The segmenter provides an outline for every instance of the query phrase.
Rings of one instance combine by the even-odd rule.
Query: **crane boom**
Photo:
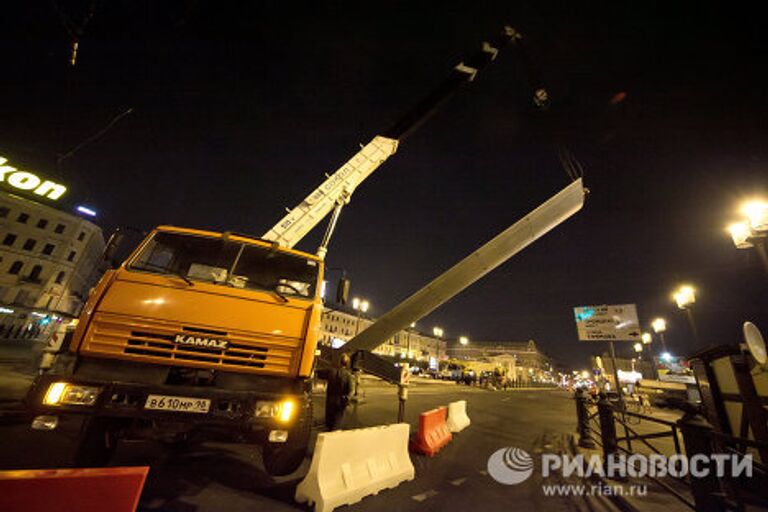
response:
[[[338,205],[347,203],[355,188],[395,152],[398,144],[397,140],[381,136],[376,136],[348,161],[314,190],[297,206],[290,211],[261,238],[275,242],[282,246],[291,248],[297,243]]]
[[[402,141],[420,126],[465,84],[474,80],[475,76],[495,59],[500,49],[510,43],[515,43],[523,38],[515,28],[505,26],[501,33],[490,41],[483,42],[481,48],[455,66],[442,83],[382,134],[378,135],[306,197],[300,204],[291,210],[274,226],[261,237],[285,247],[292,248],[332,211],[337,210],[317,254],[323,257],[341,207],[348,203],[354,190],[395,152]]]

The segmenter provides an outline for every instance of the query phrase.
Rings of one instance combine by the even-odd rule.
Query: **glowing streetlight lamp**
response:
[[[696,301],[695,294],[695,290],[692,286],[688,285],[682,285],[674,292],[673,297],[679,309],[687,309],[691,307]]]
[[[729,225],[727,229],[731,235],[733,242],[737,249],[745,249],[753,247],[755,245],[751,242],[752,232],[748,223],[746,222],[736,222]]]
[[[699,343],[700,341],[698,331],[693,315],[693,305],[696,302],[695,291],[694,287],[690,285],[682,285],[674,292],[673,297],[678,307],[686,312],[689,323],[695,339]]]
[[[359,311],[363,313],[367,312],[370,306],[370,304],[367,300],[356,297],[353,300],[352,305],[354,310]]]
[[[433,328],[433,335],[438,338],[442,338],[444,334],[444,333],[443,329],[437,326],[436,326],[434,327]]]
[[[650,344],[652,341],[652,336],[651,334],[647,332],[643,332],[641,336],[642,344]]]
[[[768,201],[759,199],[746,202],[740,207],[740,212],[745,218],[745,220],[732,223],[727,228],[734,244],[737,249],[748,249],[754,247],[764,267],[766,274],[768,274],[768,251],[766,248],[766,238],[768,235]]]
[[[643,350],[643,344],[639,342],[638,342],[633,345],[633,347],[635,352],[637,353],[641,353]],[[646,333],[644,334],[648,334],[649,337],[651,335],[647,333]]]
[[[667,324],[665,318],[657,317],[652,321],[651,325],[654,332],[658,334],[662,345],[662,350],[666,352],[667,348],[664,334],[667,328]]]
[[[459,343],[463,346],[465,346],[469,344],[469,338],[465,336],[460,336],[459,339]]]
[[[741,208],[741,212],[749,221],[751,229],[758,231],[768,231],[768,202],[761,200],[753,200],[743,204]]]

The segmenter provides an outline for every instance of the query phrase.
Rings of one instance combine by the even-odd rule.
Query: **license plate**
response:
[[[206,399],[176,396],[158,395],[149,395],[145,403],[145,409],[183,412],[196,413],[208,413],[210,406],[210,400]]]

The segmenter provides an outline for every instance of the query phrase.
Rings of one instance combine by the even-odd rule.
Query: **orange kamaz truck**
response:
[[[322,305],[320,295],[324,262],[318,257],[247,236],[164,226],[156,228],[122,265],[106,273],[88,299],[75,331],[67,336],[54,368],[36,381],[29,401],[36,413],[38,426],[54,423],[66,415],[87,415],[76,457],[77,465],[104,465],[120,436],[152,438],[171,443],[186,443],[198,434],[264,442],[264,466],[274,474],[290,472],[302,461],[311,427],[310,379],[318,337]]]

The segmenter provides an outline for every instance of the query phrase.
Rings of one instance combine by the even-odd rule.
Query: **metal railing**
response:
[[[685,415],[675,422],[628,410],[625,402],[602,397],[595,402],[582,392],[577,390],[576,399],[578,423],[579,447],[593,449],[599,444],[605,461],[619,452],[632,456],[640,445],[655,454],[664,456],[687,455],[689,462],[696,454],[710,458],[714,454],[735,454],[742,456],[768,448],[765,443],[717,432],[699,413],[698,408],[689,406],[684,409]],[[753,478],[747,479],[721,478],[711,473],[702,477],[678,476],[674,474],[668,474],[673,480],[666,481],[652,475],[645,476],[691,509],[704,511],[743,510],[745,504],[766,504],[760,496],[768,482],[768,468],[764,461],[757,461],[752,453]],[[671,438],[674,453],[666,453],[651,441]],[[636,427],[640,422],[662,426],[661,430],[642,433]],[[617,435],[617,426],[623,427],[624,436]],[[689,489],[691,496],[687,496],[681,489]]]

